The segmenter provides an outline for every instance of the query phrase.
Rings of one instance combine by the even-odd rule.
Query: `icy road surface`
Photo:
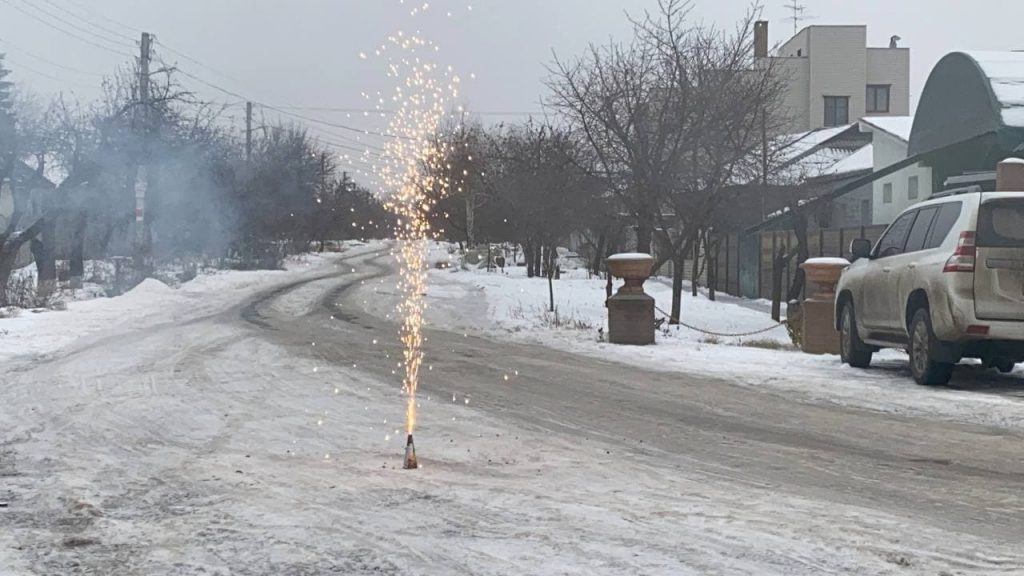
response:
[[[0,574],[425,574],[904,575],[1021,574],[1024,564],[1024,437],[1015,429],[890,414],[832,403],[794,402],[783,391],[739,386],[716,376],[654,372],[532,345],[440,331],[430,331],[417,442],[423,470],[399,471],[403,439],[396,326],[366,311],[359,287],[389,272],[390,259],[361,256],[278,277],[228,296],[155,298],[161,308],[129,325],[119,319],[46,353],[3,357],[0,383]]]

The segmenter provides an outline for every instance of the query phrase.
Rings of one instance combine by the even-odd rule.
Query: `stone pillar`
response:
[[[997,191],[1004,192],[1009,191],[1015,192],[1024,191],[1024,160],[1017,158],[1009,158],[997,164]]]
[[[655,299],[644,292],[643,283],[650,275],[654,260],[649,254],[619,254],[609,257],[607,263],[609,271],[614,277],[625,279],[625,284],[608,301],[609,343],[625,345],[649,345],[655,343]]]
[[[850,265],[849,261],[841,258],[816,258],[807,260],[801,267],[805,272],[807,281],[807,297],[802,305],[802,348],[805,353],[814,354],[840,354],[840,336],[835,327],[835,290],[842,272]]]

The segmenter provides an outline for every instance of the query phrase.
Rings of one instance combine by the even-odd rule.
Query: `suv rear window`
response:
[[[1024,199],[1008,199],[991,201],[983,204],[978,218],[977,245],[981,247],[1010,248],[1024,247]]]

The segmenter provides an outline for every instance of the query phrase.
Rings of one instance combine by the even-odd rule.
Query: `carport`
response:
[[[933,192],[941,189],[948,178],[967,174],[994,171],[997,163],[1006,158],[1024,153],[1024,52],[972,52],[952,52],[938,62],[928,79],[918,106],[908,148],[908,161],[920,162],[933,170]]]

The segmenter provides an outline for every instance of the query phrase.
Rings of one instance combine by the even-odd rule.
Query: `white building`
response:
[[[910,114],[910,51],[906,48],[889,47],[883,48],[867,47],[867,27],[862,25],[844,26],[808,26],[782,45],[775,56],[770,56],[786,76],[788,84],[784,102],[790,124],[783,132],[794,133],[853,123],[864,116],[905,116]],[[755,55],[768,58],[768,22],[758,22],[755,27]]]
[[[873,206],[872,225],[890,224],[901,212],[910,206],[928,199],[932,191],[932,169],[920,164],[913,164],[900,170],[879,178],[873,182]],[[877,117],[860,119],[860,127],[862,131],[872,133],[873,141],[874,169],[877,172],[904,161],[908,158],[908,146],[913,125],[913,116],[899,116],[897,117]]]

